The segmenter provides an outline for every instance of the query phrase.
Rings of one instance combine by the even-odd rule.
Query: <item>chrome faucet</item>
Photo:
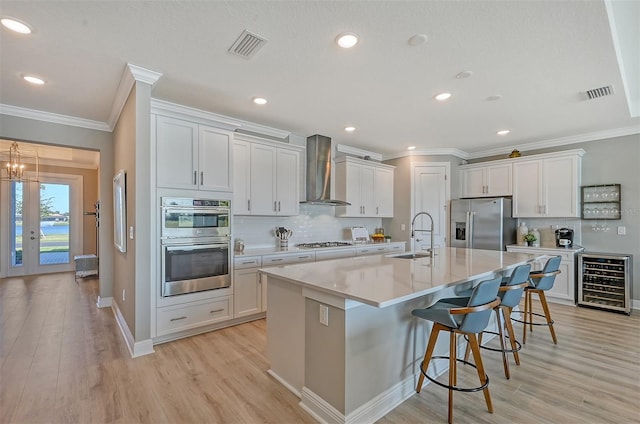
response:
[[[428,213],[423,211],[416,214],[413,218],[411,224],[411,238],[413,239],[415,236],[415,232],[430,232],[430,244],[429,253],[433,258],[434,250],[434,222],[433,217]],[[414,227],[415,221],[419,215],[425,215],[429,217],[430,221],[430,230],[420,229],[415,229]]]

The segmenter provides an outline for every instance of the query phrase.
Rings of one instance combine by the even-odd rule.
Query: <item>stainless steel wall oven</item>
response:
[[[161,253],[162,279],[161,295],[165,297],[227,287],[231,286],[230,267],[230,202],[225,200],[162,197]]]

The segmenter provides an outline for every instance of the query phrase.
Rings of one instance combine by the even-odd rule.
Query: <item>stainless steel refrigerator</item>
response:
[[[494,250],[506,250],[506,246],[516,242],[517,223],[515,218],[512,218],[512,200],[508,198],[478,198],[476,199],[460,199],[451,201],[451,238],[451,247],[461,247]]]

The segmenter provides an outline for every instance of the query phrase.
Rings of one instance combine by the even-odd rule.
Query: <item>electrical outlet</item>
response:
[[[624,226],[618,226],[617,229],[617,234],[620,235],[626,235],[626,227]]]
[[[122,292],[122,301],[124,302],[126,299],[126,289],[123,289]]]
[[[328,306],[324,305],[321,304],[319,308],[319,319],[320,323],[326,326],[328,326]]]
[[[134,227],[132,226],[130,226],[129,233],[129,237],[132,241],[134,238]]]
[[[405,231],[406,227],[405,224],[401,224],[401,231]]]

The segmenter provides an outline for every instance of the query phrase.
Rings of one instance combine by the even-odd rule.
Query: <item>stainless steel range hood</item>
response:
[[[300,203],[312,204],[342,206],[348,206],[350,203],[340,200],[331,199],[331,138],[317,134],[307,138],[306,155],[307,159],[306,164],[306,196],[307,200]]]

